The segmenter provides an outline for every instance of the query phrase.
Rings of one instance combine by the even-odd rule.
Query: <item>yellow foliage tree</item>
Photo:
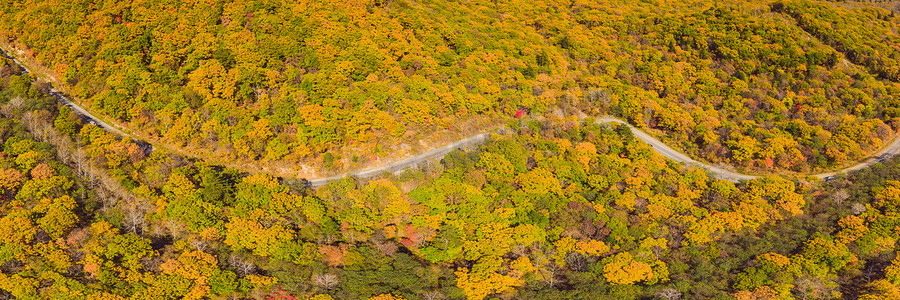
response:
[[[891,209],[895,209],[900,207],[900,181],[892,180],[886,181],[885,187],[882,191],[875,195],[875,206],[880,208]]]
[[[782,255],[775,253],[770,252],[757,256],[757,260],[771,263],[776,266],[780,268],[784,268],[790,264],[790,259]]]
[[[574,152],[576,161],[580,163],[585,170],[590,170],[590,162],[593,156],[597,154],[597,150],[595,145],[591,143],[587,142],[582,142],[575,146],[575,150]]]
[[[159,267],[163,274],[178,276],[192,282],[188,291],[185,295],[183,299],[202,299],[208,296],[210,289],[208,284],[210,276],[217,270],[217,260],[213,255],[200,251],[183,252],[177,259],[168,259]]]
[[[501,267],[497,264],[498,258],[492,259],[488,258],[480,261],[471,272],[468,268],[460,268],[454,273],[457,277],[457,286],[463,290],[466,295],[467,299],[483,299],[489,295],[495,293],[500,293],[512,290],[513,288],[524,284],[524,280],[520,278],[509,275],[504,275],[497,273],[496,269]],[[483,265],[491,265],[486,267]]]
[[[646,263],[635,260],[631,253],[623,252],[605,259],[606,263],[603,268],[604,276],[610,283],[615,285],[632,284],[642,281],[648,281],[653,278],[653,274],[651,265]]]
[[[840,232],[836,235],[836,239],[843,244],[847,244],[854,241],[860,237],[868,231],[868,227],[866,226],[865,221],[861,218],[857,216],[853,215],[848,215],[837,222],[842,228]]]
[[[603,242],[591,239],[581,240],[577,242],[575,247],[578,252],[585,254],[599,256],[611,250],[611,248]]]
[[[900,252],[898,252],[896,257],[892,261],[891,265],[885,268],[884,273],[885,271],[885,278],[895,284],[900,284]]]

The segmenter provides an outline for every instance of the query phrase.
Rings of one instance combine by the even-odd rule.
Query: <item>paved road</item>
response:
[[[597,119],[596,123],[615,123],[626,124],[631,130],[634,135],[651,146],[655,151],[668,158],[686,164],[703,168],[709,171],[718,178],[735,182],[741,180],[748,180],[757,178],[757,176],[739,173],[719,167],[695,161],[684,154],[675,150],[644,132],[617,118],[606,116]],[[826,180],[840,173],[845,173],[862,169],[883,161],[900,154],[900,138],[895,138],[891,143],[874,155],[856,164],[837,171],[817,174],[812,174],[811,176]]]
[[[117,128],[103,121],[92,114],[88,111],[74,103],[68,98],[54,88],[51,88],[49,94],[62,104],[72,109],[81,117],[91,124],[99,127],[117,135],[125,137],[132,137]],[[10,58],[22,69],[24,74],[31,74],[33,72],[8,52],[4,49],[0,49],[5,57]]]
[[[728,169],[699,162],[674,149],[643,131],[632,126],[623,120],[609,116],[605,116],[594,119],[597,124],[612,123],[624,124],[628,126],[634,136],[648,144],[657,152],[667,158],[688,165],[705,169],[717,178],[735,182],[754,179],[758,176],[739,173]],[[356,176],[362,178],[371,177],[383,172],[390,172],[395,173],[416,165],[428,159],[439,159],[454,149],[466,145],[481,144],[490,134],[484,133],[458,141],[446,146],[387,165],[358,172],[323,178],[315,178],[310,180],[311,185],[315,187],[322,186],[333,180],[348,176]],[[839,173],[853,171],[865,168],[875,163],[881,162],[900,153],[900,138],[896,138],[893,142],[873,156],[857,164],[838,171],[811,175],[823,179],[827,179]]]
[[[893,141],[887,146],[872,156],[857,164],[837,171],[812,175],[819,178],[826,179],[838,174],[839,173],[846,173],[862,169],[876,163],[882,162],[890,158],[900,154],[900,137],[895,137]]]
[[[347,173],[330,177],[309,179],[309,181],[312,187],[318,187],[326,184],[330,181],[342,178],[348,176],[353,176],[363,178],[371,177],[384,172],[397,173],[407,168],[415,166],[429,159],[440,159],[452,150],[460,147],[483,143],[489,137],[489,133],[483,133],[453,143],[449,145],[387,165],[358,172]],[[656,151],[665,157],[681,163],[706,169],[718,178],[736,182],[742,180],[750,180],[758,177],[755,176],[743,174],[695,161],[686,155],[673,149],[657,139],[621,120],[613,117],[601,117],[596,119],[596,123],[600,124],[605,123],[612,123],[625,124],[630,128],[633,135],[651,146]]]
[[[756,178],[756,176],[748,175],[735,172],[718,167],[698,162],[694,160],[682,153],[673,149],[659,140],[621,120],[610,116],[596,118],[596,123],[616,123],[628,125],[633,135],[651,146],[655,151],[668,158],[678,162],[706,169],[718,178],[736,182],[740,180],[750,180]]]
[[[417,165],[432,158],[439,159],[443,157],[451,151],[455,149],[460,149],[483,143],[490,135],[490,133],[483,133],[463,139],[442,147],[432,150],[428,152],[407,158],[387,165],[349,173],[323,178],[314,178],[309,180],[310,185],[314,187],[325,185],[330,181],[342,178],[348,176],[353,176],[363,178],[371,177],[379,174],[383,172],[398,173],[403,170]]]
[[[329,177],[311,178],[308,182],[314,187],[321,186],[333,180],[348,176],[354,176],[362,178],[372,177],[383,172],[397,173],[407,168],[415,166],[429,159],[440,159],[452,150],[482,143],[489,137],[490,133],[483,133],[463,139],[442,147],[383,166],[368,169]],[[735,182],[757,178],[757,176],[739,173],[719,167],[699,162],[672,148],[646,133],[615,117],[605,116],[596,119],[596,123],[616,123],[628,125],[633,135],[651,146],[655,151],[668,158],[681,163],[705,169],[718,178]],[[824,179],[828,179],[836,174],[858,170],[900,154],[900,138],[897,138],[873,156],[855,165],[833,172],[814,174],[812,176]],[[123,137],[127,137],[136,141],[140,140],[103,121],[73,102],[53,87],[50,92],[59,102],[71,108],[83,118],[92,124]],[[27,73],[32,73],[29,69],[4,49],[0,49],[6,57],[10,58]],[[137,142],[148,151],[152,151],[152,146],[144,142]]]
[[[114,126],[105,122],[93,115],[89,112],[83,108],[75,104],[68,98],[54,88],[50,88],[50,95],[56,98],[59,102],[75,111],[75,113],[84,118],[91,124],[99,127],[105,130],[120,136],[127,137],[131,137],[131,136],[123,132]]]

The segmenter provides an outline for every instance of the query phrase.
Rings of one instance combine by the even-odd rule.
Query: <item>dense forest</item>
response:
[[[306,2],[5,1],[0,4],[0,45],[37,71],[26,75],[10,59],[0,58],[0,299],[583,299],[900,299],[900,157],[824,181],[803,175],[840,167],[873,153],[895,137],[900,123],[900,19],[890,9],[858,2],[778,1],[773,2],[543,1],[524,3],[409,1]],[[419,152],[449,140],[496,127],[507,127],[474,149],[454,151],[401,173],[385,173],[371,178],[346,177],[313,189],[303,177],[348,171]],[[704,170],[675,163],[632,135],[626,125],[594,124],[593,117],[614,115],[699,159],[767,175],[740,183],[717,179]],[[84,106],[157,146],[153,149],[103,130],[47,95],[54,86]]]
[[[239,1],[164,2],[154,1],[59,2],[53,1],[7,1],[0,8],[1,41],[77,101],[145,139],[188,155],[250,170],[263,166],[275,175],[312,176],[361,168],[424,150],[456,137],[507,124],[516,112],[603,115],[615,115],[653,133],[699,159],[753,172],[811,172],[829,170],[864,157],[884,145],[900,124],[897,17],[892,11],[859,3],[792,1],[763,2],[543,1],[530,3],[479,1],[458,2],[406,1],[305,2]]]
[[[0,298],[41,299],[75,296],[86,299],[190,299],[242,297],[276,299],[500,299],[727,298],[833,298],[890,299],[900,293],[900,260],[896,253],[898,200],[900,196],[900,159],[824,183],[770,177],[738,183],[711,178],[702,169],[686,168],[661,157],[622,126],[601,125],[550,115],[543,121],[529,121],[471,152],[457,151],[422,168],[369,180],[346,178],[312,190],[300,181],[227,169],[160,151],[145,153],[132,143],[85,123],[65,107],[55,105],[28,76],[12,74],[2,82],[0,136],[4,141],[0,155],[0,231]]]

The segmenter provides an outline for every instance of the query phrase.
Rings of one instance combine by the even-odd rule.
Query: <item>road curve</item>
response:
[[[811,175],[819,178],[826,179],[831,177],[840,173],[847,173],[853,171],[859,170],[872,165],[873,164],[882,162],[890,158],[900,154],[900,137],[895,137],[893,141],[887,146],[868,158],[857,164],[837,171],[817,174]]]
[[[436,158],[441,158],[454,149],[466,147],[482,143],[489,137],[491,133],[481,133],[455,142],[442,147],[383,166],[327,177],[311,178],[307,180],[311,186],[316,187],[324,185],[330,181],[349,176],[368,178],[384,172],[397,173],[405,169],[419,164],[429,159]],[[609,116],[595,118],[597,124],[610,123],[625,124],[631,131],[633,135],[648,144],[657,152],[665,157],[684,164],[702,168],[710,172],[714,177],[734,182],[754,179],[758,176],[739,173],[719,167],[699,162],[672,148],[645,132],[634,127],[621,119]],[[892,157],[900,154],[900,138],[895,138],[890,144],[872,156],[859,163],[837,171],[810,175],[826,180],[837,174],[859,170]],[[130,138],[136,141],[140,140],[120,130],[116,126],[106,123],[72,101],[54,88],[50,88],[50,95],[57,99],[62,104],[69,107],[90,123],[120,136]],[[26,73],[33,73],[29,69],[5,49],[0,49],[5,57],[10,58]],[[152,146],[144,142],[138,142],[147,147],[152,152]]]
[[[617,123],[627,125],[635,136],[651,146],[655,151],[668,158],[679,162],[705,169],[718,178],[734,182],[742,180],[749,180],[757,178],[758,176],[739,173],[719,167],[695,161],[686,155],[673,149],[650,135],[617,118],[609,116],[604,116],[596,119],[596,123]],[[863,160],[856,164],[836,171],[816,174],[811,174],[811,176],[826,180],[838,174],[850,172],[865,168],[900,154],[900,138],[895,137],[891,143],[873,155]]]
[[[708,171],[718,178],[735,182],[742,180],[749,180],[757,178],[757,176],[743,174],[695,161],[686,155],[673,149],[667,145],[643,131],[642,131],[619,119],[609,116],[605,116],[594,119],[597,124],[606,123],[615,123],[627,125],[631,131],[633,135],[649,145],[657,152],[665,157],[681,163],[702,168]]]

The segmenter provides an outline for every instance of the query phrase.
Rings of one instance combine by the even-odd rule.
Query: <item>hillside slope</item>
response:
[[[362,168],[391,157],[400,157],[504,122],[518,111],[541,113],[554,108],[619,116],[703,161],[729,164],[752,172],[825,170],[858,159],[882,147],[898,126],[900,88],[895,74],[897,17],[882,8],[803,1],[661,3],[622,1],[541,1],[529,3],[390,1],[272,3],[267,1],[223,2],[61,2],[50,0],[0,6],[0,30],[10,44],[21,51],[23,58],[37,64],[82,105],[141,135],[198,155],[314,176]],[[831,32],[813,21],[819,18],[845,29]]]

